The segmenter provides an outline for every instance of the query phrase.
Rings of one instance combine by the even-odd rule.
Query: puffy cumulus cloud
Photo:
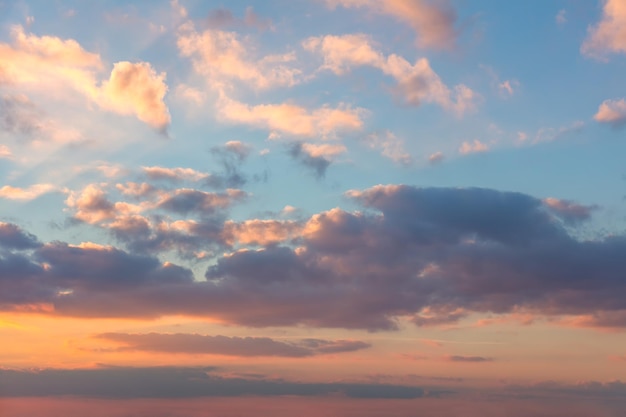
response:
[[[0,222],[0,247],[10,249],[32,249],[40,246],[40,243],[35,236],[23,230],[17,225],[10,223]]]
[[[226,323],[253,326],[275,326],[298,325],[370,329],[395,329],[399,318],[411,320],[417,325],[445,325],[459,320],[472,313],[491,313],[496,317],[513,313],[553,318],[568,325],[626,328],[626,288],[624,281],[626,237],[619,235],[583,241],[570,234],[583,218],[573,202],[550,203],[524,194],[476,188],[419,188],[401,185],[382,185],[364,190],[352,190],[346,195],[363,209],[352,213],[338,208],[313,215],[299,230],[291,223],[230,225],[233,237],[239,232],[252,245],[262,245],[260,249],[239,248],[216,259],[205,273],[206,281],[193,281],[188,270],[113,248],[87,245],[76,247],[61,243],[46,244],[29,252],[0,254],[0,296],[4,310],[34,303],[47,303],[55,314],[97,317],[151,317],[175,314],[208,316]],[[224,239],[221,224],[183,220],[167,224],[171,231],[182,231],[192,236],[211,235]],[[276,238],[262,243],[260,236],[276,234]],[[566,225],[573,216],[581,219]],[[289,242],[290,233],[299,237]]]
[[[466,155],[467,154],[485,152],[489,151],[489,146],[486,144],[476,139],[472,142],[464,141],[459,148],[459,153]]]
[[[181,56],[191,59],[194,69],[197,73],[206,77],[210,87],[220,90],[230,87],[233,82],[238,82],[256,89],[265,89],[277,86],[292,86],[298,83],[301,75],[301,71],[291,66],[296,56],[292,53],[288,53],[276,55],[268,55],[259,59],[252,57],[250,52],[256,48],[237,33],[211,28],[199,33],[191,21],[187,21],[179,28],[177,36],[177,45]]]
[[[626,122],[626,99],[621,99],[619,100],[606,100],[600,105],[598,110],[594,117],[597,122],[610,124],[615,127],[622,127]]]
[[[241,357],[306,357],[318,355],[350,352],[371,347],[366,342],[352,340],[337,340],[307,339],[286,342],[265,337],[231,337],[218,335],[214,336],[195,334],[165,334],[155,333],[143,334],[106,333],[95,336],[98,338],[123,344],[116,350],[123,351],[148,351],[152,352],[219,355]]]
[[[109,79],[103,83],[97,102],[103,107],[121,114],[134,114],[140,120],[164,132],[171,121],[168,109],[164,102],[164,98],[168,88],[165,82],[165,73],[157,74],[150,64],[145,62],[133,63],[124,61],[115,63]]]
[[[468,87],[462,84],[457,85],[452,90],[445,85],[431,67],[427,58],[421,58],[412,64],[402,57],[396,54],[391,54],[386,57],[372,46],[369,37],[363,34],[351,34],[340,36],[330,35],[309,38],[303,42],[303,47],[308,50],[323,55],[324,63],[321,68],[330,70],[339,75],[346,73],[352,68],[360,66],[369,66],[379,69],[385,74],[394,78],[397,84],[393,93],[407,105],[418,106],[423,103],[435,103],[446,109],[454,112],[460,115],[469,110],[473,109],[478,96]]]
[[[335,108],[325,106],[311,110],[291,103],[271,104],[249,105],[223,96],[218,102],[218,117],[229,122],[245,124],[269,130],[278,134],[282,134],[306,137],[334,138],[338,133],[358,131],[363,128],[363,119],[367,112],[361,108],[353,108],[348,105],[342,104]]]
[[[604,60],[609,53],[626,53],[626,4],[621,0],[603,0],[603,8],[602,19],[595,25],[589,27],[587,37],[581,47],[581,52],[585,55]]]
[[[456,20],[456,13],[450,6],[448,0],[390,0],[386,1],[368,0],[324,0],[331,9],[340,6],[347,8],[359,8],[364,7],[374,11],[392,16],[396,19],[411,26],[417,34],[417,46],[441,49],[448,49],[454,46],[458,34],[454,27]]]
[[[91,224],[97,224],[108,220],[112,220],[123,215],[141,212],[143,208],[138,205],[131,204],[124,202],[113,202],[109,200],[107,192],[99,186],[95,184],[90,184],[82,190],[78,192],[74,191],[70,192],[65,204],[74,211],[74,218],[83,222]]]
[[[189,270],[167,262],[163,263],[151,257],[132,254],[110,246],[103,246],[87,243],[79,245],[71,245],[60,242],[54,242],[43,245],[36,251],[35,258],[45,264],[45,277],[59,288],[64,288],[74,294],[79,294],[82,290],[94,295],[101,291],[115,291],[144,286],[176,285],[193,282],[193,275]]]
[[[224,212],[234,204],[246,198],[247,194],[241,190],[231,189],[216,193],[186,188],[168,190],[159,188],[147,183],[128,182],[117,184],[114,188],[92,183],[80,191],[71,191],[65,203],[74,220],[97,226],[109,232],[133,252],[144,253],[153,253],[175,251],[182,257],[187,259],[196,257],[198,253],[229,245],[222,233]],[[183,215],[187,218],[183,220],[171,219],[169,215]],[[165,173],[175,175],[182,173],[175,171],[171,172],[166,170]],[[135,202],[123,201],[123,197],[128,197]],[[158,175],[163,173],[158,169]],[[189,174],[185,170],[182,174]]]
[[[0,43],[0,72],[7,82],[45,90],[68,87],[83,95],[102,108],[120,114],[133,114],[140,120],[158,129],[165,130],[170,121],[169,112],[163,100],[167,89],[165,82],[165,73],[157,74],[149,63],[141,62],[136,63],[119,62],[114,65],[108,80],[99,81],[99,74],[105,70],[98,54],[87,52],[73,39],[64,40],[56,37],[27,34],[20,25],[11,29],[12,44]]]
[[[374,133],[369,135],[364,138],[364,141],[370,148],[380,150],[382,155],[392,160],[397,163],[405,165],[410,165],[413,161],[412,157],[404,148],[404,141],[396,136],[392,131],[386,131],[381,133]]]
[[[226,221],[223,226],[222,237],[225,243],[232,246],[237,245],[253,245],[264,246],[286,242],[299,236],[303,226],[299,222],[286,220],[269,220],[253,219],[242,222]]]

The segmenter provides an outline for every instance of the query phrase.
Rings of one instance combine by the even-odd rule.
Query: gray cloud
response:
[[[323,156],[313,156],[304,151],[301,143],[294,143],[289,149],[289,154],[292,158],[313,171],[315,177],[319,179],[325,177],[326,171],[332,162]]]
[[[96,336],[98,338],[112,341],[124,344],[117,350],[124,351],[145,351],[175,353],[213,354],[229,356],[254,357],[305,357],[326,354],[348,352],[364,349],[371,346],[363,341],[346,340],[332,340],[310,339],[288,342],[279,341],[265,337],[231,337],[219,335],[214,336],[195,334],[162,334],[156,333],[142,334],[104,333]]]
[[[22,230],[20,227],[14,224],[0,222],[0,247],[10,249],[33,249],[40,246],[41,244],[35,236]]]
[[[314,396],[342,395],[353,398],[418,398],[424,395],[422,388],[399,385],[346,383],[306,383],[277,380],[234,378],[227,378],[216,375],[213,367],[195,368],[161,367],[149,368],[102,367],[93,369],[47,369],[35,371],[27,371],[0,369],[0,397],[67,396],[80,396],[114,398],[183,398],[237,396],[249,395],[264,396],[283,396],[287,395]]]
[[[172,314],[209,315],[233,324],[256,326],[293,325],[374,329],[396,329],[396,316],[411,317],[415,325],[438,325],[455,322],[472,312],[504,314],[517,310],[544,316],[578,315],[575,324],[594,327],[626,327],[626,286],[622,277],[626,266],[626,236],[613,236],[592,240],[580,240],[569,233],[585,220],[578,213],[586,214],[569,201],[564,208],[524,194],[474,188],[418,188],[407,186],[379,186],[363,191],[353,191],[346,194],[364,208],[356,213],[335,209],[311,217],[294,243],[298,249],[272,243],[258,250],[241,250],[219,258],[207,269],[205,282],[193,281],[188,269],[161,266],[155,259],[117,250],[101,251],[73,248],[61,243],[48,244],[34,250],[33,256],[7,255],[0,261],[3,288],[13,289],[12,301],[39,299],[54,305],[56,313],[83,316],[156,316]],[[223,223],[190,223],[190,230],[179,236],[161,237],[152,244],[175,245],[191,236],[219,242]],[[55,288],[74,291],[51,298],[45,290]],[[190,241],[189,246],[201,245],[202,240]],[[572,208],[578,219],[571,224]],[[107,274],[116,277],[105,281]]]
[[[493,358],[480,356],[467,356],[455,355],[451,355],[444,358],[444,359],[451,362],[463,362],[472,363],[491,362],[494,360]]]

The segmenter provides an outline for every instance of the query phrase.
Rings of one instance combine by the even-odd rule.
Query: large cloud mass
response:
[[[624,281],[626,238],[617,235],[594,240],[579,240],[569,232],[590,216],[592,208],[553,198],[541,200],[524,194],[475,188],[421,188],[390,184],[346,193],[364,209],[353,213],[338,208],[315,215],[302,224],[290,222],[224,222],[223,231],[214,222],[211,236],[199,241],[187,240],[188,245],[214,244],[225,248],[236,243],[243,248],[222,256],[206,271],[206,282],[194,281],[189,270],[145,256],[137,256],[114,248],[92,245],[73,246],[56,242],[40,246],[13,226],[8,226],[7,248],[34,247],[34,254],[5,250],[1,265],[4,308],[17,308],[20,304],[47,303],[58,314],[85,316],[155,316],[171,314],[209,315],[225,322],[255,326],[306,324],[312,326],[381,329],[394,329],[400,316],[408,318],[418,325],[435,325],[457,321],[472,312],[512,313],[521,311],[546,316],[573,316],[578,325],[614,327],[626,326],[626,285]],[[187,222],[177,226],[182,238],[201,223]],[[264,239],[258,236],[265,229],[275,237]],[[245,249],[246,244],[262,246],[255,250]]]

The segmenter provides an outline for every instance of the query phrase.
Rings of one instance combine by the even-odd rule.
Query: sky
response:
[[[444,0],[52,1],[0,0],[0,415],[5,416],[322,416],[468,416],[617,417],[626,405],[626,0],[486,1]]]

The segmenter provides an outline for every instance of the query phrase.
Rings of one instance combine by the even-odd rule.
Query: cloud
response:
[[[11,159],[13,155],[9,147],[5,145],[0,145],[0,159]]]
[[[151,180],[163,180],[175,182],[190,181],[196,182],[197,181],[205,180],[210,177],[210,174],[200,172],[190,168],[169,168],[157,166],[153,166],[149,167],[142,167],[143,173]]]
[[[268,55],[258,59],[252,56],[250,52],[256,50],[247,38],[243,38],[237,33],[210,28],[202,32],[198,32],[190,20],[179,27],[177,35],[177,45],[181,56],[191,59],[194,70],[199,74],[204,76],[209,86],[220,91],[231,87],[234,81],[256,89],[265,89],[281,86],[293,86],[300,82],[301,70],[292,67],[295,57],[294,53],[287,53],[276,55]]]
[[[223,226],[222,236],[225,243],[229,245],[252,245],[263,246],[281,243],[298,237],[302,229],[302,225],[298,222],[294,221],[268,220],[253,219],[240,222],[235,222],[231,220],[226,221]]]
[[[447,1],[411,0],[390,0],[386,1],[366,0],[326,0],[326,4],[333,9],[339,6],[350,8],[358,8],[363,7],[368,8],[378,13],[387,14],[402,22],[411,26],[417,34],[416,44],[421,47],[441,49],[448,49],[454,46],[458,34],[454,27],[456,19],[456,14]]]
[[[265,129],[282,134],[304,137],[332,138],[343,132],[360,131],[363,126],[363,118],[367,112],[361,108],[354,108],[344,103],[335,108],[325,106],[311,110],[291,103],[272,104],[248,105],[229,98],[223,97],[218,104],[218,117],[225,121],[245,124]]]
[[[514,95],[514,94],[519,86],[519,82],[515,80],[506,80],[498,84],[498,88],[501,93],[505,95],[510,96]]]
[[[157,74],[149,63],[142,62],[134,63],[124,61],[115,63],[109,79],[103,83],[100,96],[97,101],[102,107],[120,114],[134,114],[140,120],[164,132],[171,121],[168,109],[164,102],[164,98],[168,88],[165,82],[165,73]]]
[[[489,150],[489,146],[486,144],[478,140],[474,140],[473,142],[464,141],[459,148],[459,153],[466,155],[466,154],[486,152]]]
[[[232,26],[240,26],[251,27],[261,31],[267,30],[273,27],[271,19],[261,17],[255,13],[252,7],[247,7],[243,18],[236,18],[231,11],[223,8],[210,11],[206,21],[209,27],[214,28],[222,28]]]
[[[241,357],[293,357],[298,358],[318,355],[356,351],[370,347],[370,345],[364,342],[351,340],[334,340],[306,339],[298,341],[285,342],[265,337],[231,337],[219,335],[215,336],[195,334],[161,334],[157,333],[141,334],[111,333],[104,333],[96,336],[97,338],[120,343],[124,345],[116,349],[120,351],[143,351],[169,353],[202,354],[208,354]]]
[[[402,399],[419,398],[424,396],[424,390],[418,387],[401,385],[350,383],[311,383],[261,379],[229,378],[220,376],[214,367],[155,367],[151,368],[111,367],[102,366],[94,369],[44,369],[33,371],[27,371],[0,369],[0,384],[3,388],[0,392],[1,397],[70,396],[108,398],[178,398],[262,396],[309,396],[322,397],[339,395],[350,398],[369,398]]]
[[[428,160],[430,164],[436,164],[441,162],[445,159],[445,155],[441,152],[439,151],[432,154],[428,157]]]
[[[455,355],[452,355],[444,357],[444,360],[451,362],[477,363],[487,362],[491,362],[495,359],[489,357],[477,356],[465,356]]]
[[[156,208],[180,214],[186,215],[192,213],[196,213],[204,215],[211,215],[219,210],[224,209],[230,206],[235,202],[245,199],[248,194],[240,190],[228,189],[222,193],[214,193],[191,189],[186,189],[178,189],[171,193],[164,193],[157,204]]]
[[[324,63],[321,68],[329,70],[340,76],[353,68],[361,66],[371,66],[394,78],[396,85],[392,92],[405,104],[413,106],[418,106],[425,102],[438,104],[445,109],[461,115],[475,107],[475,102],[478,97],[471,89],[462,84],[456,85],[452,91],[442,82],[440,78],[431,68],[428,59],[424,58],[419,59],[412,64],[402,57],[392,53],[386,57],[380,52],[374,49],[368,36],[363,34],[351,34],[339,36],[329,35],[321,37],[311,37],[303,42],[303,47],[307,50],[323,55]]]
[[[27,88],[52,89],[69,88],[81,94],[104,109],[120,114],[133,114],[140,120],[160,130],[165,130],[170,121],[169,112],[163,100],[167,90],[165,82],[165,73],[157,74],[149,63],[143,62],[134,63],[122,62],[115,63],[108,80],[98,81],[98,74],[104,71],[104,67],[98,54],[85,51],[75,40],[70,39],[64,40],[57,37],[26,34],[22,26],[14,26],[11,31],[13,45],[0,43],[0,51],[1,73],[7,81]],[[25,124],[26,119],[22,118],[12,124],[14,128],[22,130],[34,128]]]
[[[331,165],[332,161],[322,153],[314,152],[311,154],[305,146],[307,144],[295,143],[289,148],[289,155],[293,158],[312,170],[315,175],[318,179],[324,177],[329,166]]]
[[[511,313],[553,318],[555,323],[602,328],[626,328],[626,294],[621,281],[625,265],[626,238],[620,234],[587,240],[577,237],[576,228],[583,225],[588,213],[574,202],[543,200],[525,194],[477,188],[419,188],[402,185],[382,185],[363,190],[351,190],[345,195],[361,210],[350,212],[337,208],[313,215],[301,226],[296,223],[260,221],[235,224],[212,218],[202,221],[187,219],[152,226],[169,245],[178,242],[197,248],[226,248],[225,243],[238,245],[229,253],[216,257],[205,273],[206,281],[194,281],[190,271],[145,255],[137,255],[113,248],[85,245],[77,247],[59,242],[45,244],[26,254],[0,253],[0,298],[5,310],[35,303],[48,305],[52,314],[92,317],[154,317],[175,314],[207,316],[225,323],[258,327],[297,325],[340,328],[395,329],[400,319],[419,325],[447,325],[474,313],[490,313],[493,318]],[[243,242],[260,248],[250,250]],[[67,292],[57,295],[59,288]]]
[[[567,11],[564,9],[560,9],[555,18],[556,23],[560,25],[564,25],[567,21]]]
[[[592,210],[599,208],[596,206],[584,206],[571,201],[558,199],[549,197],[543,200],[544,204],[557,213],[564,220],[569,223],[573,223],[590,219]]]
[[[57,186],[50,184],[35,184],[25,188],[15,187],[7,185],[0,187],[0,199],[21,200],[26,201],[35,199],[44,194],[56,191],[59,191]]]
[[[622,127],[626,122],[626,99],[621,99],[619,100],[605,100],[599,107],[598,112],[594,116],[594,118],[597,122],[610,124],[614,127]]]
[[[626,53],[626,5],[620,0],[603,0],[603,8],[602,19],[595,25],[588,28],[587,36],[581,47],[581,53],[586,56],[602,60],[606,59],[606,56],[612,53]]]
[[[4,248],[21,250],[26,249],[33,249],[39,247],[41,244],[35,236],[29,233],[24,231],[16,225],[11,223],[0,222],[0,247]]]
[[[4,94],[0,100],[0,129],[10,133],[15,137],[33,142],[50,141],[60,143],[76,142],[82,138],[80,133],[75,129],[62,126],[54,120],[49,118],[36,104],[32,102],[28,96],[20,93],[21,94]]]
[[[404,148],[404,141],[396,136],[393,132],[387,131],[380,133],[373,133],[365,137],[364,141],[370,148],[381,150],[381,154],[395,162],[404,165],[410,165],[413,161],[412,157]]]

